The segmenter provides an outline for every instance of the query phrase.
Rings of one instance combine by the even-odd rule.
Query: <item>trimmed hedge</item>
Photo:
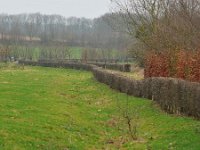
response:
[[[191,82],[183,80],[170,78],[149,78],[142,80],[139,81],[124,77],[118,74],[112,74],[112,81],[111,79],[109,83],[107,80],[108,80],[107,76],[111,76],[109,72],[105,71],[104,70],[103,72],[101,68],[95,68],[94,71],[94,75],[97,79],[99,81],[107,84],[112,88],[124,93],[138,97],[140,97],[154,100],[156,102],[160,105],[162,109],[169,113],[174,114],[184,114],[189,116],[193,116],[197,118],[200,118],[200,83]]]
[[[62,62],[57,63],[41,62],[23,61],[19,61],[19,63],[27,65],[36,65],[50,67],[62,67],[74,69],[81,69],[91,71],[93,72],[94,76],[98,81],[106,84],[110,86],[111,88],[119,91],[136,97],[140,97],[150,99],[154,101],[159,104],[162,109],[169,113],[178,114],[182,114],[195,117],[200,119],[200,83],[186,81],[181,79],[167,78],[159,77],[147,78],[143,80],[136,80],[121,75],[115,72],[115,73],[106,70],[96,66],[87,64],[75,63],[60,63]]]
[[[200,82],[200,50],[194,51],[188,51],[180,50],[182,51],[178,51],[168,52],[169,51],[163,52],[151,52],[147,54],[145,61],[145,70],[144,74],[146,78],[153,77],[168,77],[179,78],[190,81],[195,82]]]
[[[36,66],[51,67],[60,67],[74,69],[80,69],[90,71],[93,69],[94,65],[92,65],[81,63],[68,62],[68,63],[63,62],[59,62],[55,61],[56,62],[42,61],[37,62],[33,61],[25,61],[21,60],[20,59],[19,64],[22,64]]]
[[[122,64],[108,63],[88,63],[94,65],[95,65],[99,67],[101,67],[107,69],[115,70],[125,72],[131,72],[131,65],[129,64]]]

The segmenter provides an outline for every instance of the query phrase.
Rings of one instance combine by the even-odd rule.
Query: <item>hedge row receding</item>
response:
[[[99,67],[101,67],[107,69],[115,70],[125,72],[131,72],[131,65],[129,64],[123,64],[109,63],[88,63],[94,65],[95,65]]]
[[[79,69],[90,71],[91,71],[94,66],[95,65],[91,65],[82,63],[68,62],[69,63],[60,62],[56,62],[38,61],[40,62],[34,61],[25,61],[21,60],[20,59],[19,64],[29,65],[36,66],[51,67],[60,67],[65,68],[76,69],[80,70]]]
[[[121,64],[113,63],[97,62],[88,62],[83,64],[88,64],[93,65],[104,68],[104,69],[108,69],[113,70],[124,72],[131,72],[131,64]],[[73,61],[71,60],[67,62],[64,60],[39,60],[39,63],[53,63],[66,64],[66,63],[68,64],[73,63],[78,64],[82,64],[82,63],[75,60]]]
[[[154,100],[156,102],[161,106],[161,108],[169,113],[178,114],[184,114],[189,116],[193,116],[197,118],[200,118],[200,83],[191,82],[183,80],[170,78],[149,78],[142,80],[136,80],[122,76],[116,73],[112,73],[108,71],[103,70],[100,68],[97,68],[93,69],[94,76],[95,76],[97,80],[108,85],[112,88],[136,97],[140,97]]]
[[[18,63],[22,63],[26,65],[37,65],[51,67],[63,67],[75,69],[82,69],[94,72],[93,73],[95,78],[100,82],[104,83],[108,85],[112,88],[124,93],[137,97],[145,98],[153,100],[159,104],[162,109],[169,113],[178,114],[182,114],[195,117],[196,118],[200,118],[200,83],[191,82],[179,79],[157,77],[144,79],[145,80],[136,80],[121,75],[115,72],[115,73],[106,70],[96,66],[92,65],[77,63],[43,63],[27,61],[21,61]]]

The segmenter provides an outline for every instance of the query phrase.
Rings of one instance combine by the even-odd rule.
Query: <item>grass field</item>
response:
[[[27,53],[27,48],[23,46],[17,46],[19,47],[14,47],[12,51],[11,55],[18,57],[26,57],[23,55],[30,53],[31,56],[32,54],[32,59],[35,60],[41,59],[40,58],[40,54],[43,47],[38,46],[39,47],[35,46],[37,47],[29,47],[28,51]],[[70,55],[71,55],[71,59],[81,59],[82,52],[84,48],[78,47],[69,47]],[[52,50],[50,46],[49,49],[47,48],[49,47],[44,47],[45,49],[49,50]],[[63,49],[62,45],[61,47],[58,47],[58,49],[61,48],[59,49]],[[68,59],[67,56],[66,59]]]
[[[9,150],[21,150],[25,149],[29,150],[36,149],[61,150],[82,150],[109,149],[152,150],[166,150],[170,149],[179,150],[199,150],[200,146],[200,122],[189,118],[169,115],[159,110],[157,106],[148,100],[131,97],[127,97],[127,95],[119,93],[110,89],[105,85],[97,82],[89,72],[65,69],[59,69],[36,67],[27,67],[23,68],[14,66],[10,67],[1,67],[0,72],[0,149]],[[130,108],[137,114],[137,121],[132,123],[137,125],[137,140],[132,140],[128,132],[128,125],[124,120],[118,106],[125,106],[128,98]]]
[[[78,47],[70,47],[71,54],[72,56],[71,55],[72,59],[81,59],[82,55],[81,57],[83,49],[84,48]]]
[[[67,48],[67,45],[66,47],[60,46],[54,47],[48,46],[50,47],[36,46],[31,47],[21,46],[14,46],[11,48],[12,50],[10,55],[14,56],[18,58],[26,58],[30,59],[30,55],[34,61],[40,59],[40,54],[43,53],[42,50],[47,52],[46,54],[47,60],[51,54],[51,57],[57,58],[57,53],[54,51],[62,51]],[[124,51],[120,51],[115,49],[95,49],[80,47],[76,47],[70,46],[72,47],[68,47],[68,49],[68,50],[67,54],[69,53],[70,53],[70,59],[82,59],[82,55],[86,49],[88,54],[90,52],[94,53],[97,58],[92,58],[95,56],[91,55],[93,56],[88,55],[88,59],[98,59],[103,58],[105,57],[101,50],[103,50],[105,54],[109,53],[110,59],[113,58],[117,59],[118,58],[123,57],[121,56],[126,57],[123,55]],[[69,56],[67,55],[65,59],[69,59]]]

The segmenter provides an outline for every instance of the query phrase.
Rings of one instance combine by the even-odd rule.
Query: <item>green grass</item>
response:
[[[189,118],[169,115],[159,110],[151,101],[132,97],[128,97],[130,104],[132,110],[138,110],[139,119],[137,119],[138,127],[138,140],[133,141],[127,133],[127,124],[121,119],[118,106],[119,104],[123,105],[126,102],[127,96],[112,90],[107,86],[96,81],[90,72],[65,69],[60,69],[36,67],[26,67],[24,69],[16,67],[1,68],[0,73],[0,149],[22,150],[25,149],[29,150],[36,149],[61,150],[68,149],[72,150],[116,149],[144,150],[148,148],[154,150],[166,150],[170,149],[183,150],[198,150],[200,147],[200,122]]]
[[[108,55],[111,60],[111,58],[115,59],[123,57],[124,59],[126,56],[125,52],[121,50],[111,49],[99,49],[74,46],[69,46],[63,47],[62,45],[58,46],[44,46],[40,45],[30,46],[17,45],[13,45],[9,48],[11,49],[10,55],[15,57],[18,58],[25,58],[30,59],[31,56],[32,60],[36,60],[41,59],[40,55],[42,51],[46,51],[47,53],[47,58],[48,60],[49,56],[56,58],[57,58],[57,55],[55,51],[63,51],[64,49],[67,50],[68,48],[67,54],[70,53],[70,59],[82,59],[82,55],[84,55],[84,51],[87,50],[88,58],[89,59],[99,59],[104,58],[105,54],[107,57]],[[65,58],[65,59],[69,59],[69,58],[68,54]],[[4,46],[2,45],[1,45],[2,47]],[[104,52],[101,51],[103,50]],[[92,53],[91,55],[89,54]],[[4,48],[6,48],[5,46]]]
[[[79,47],[70,47],[71,55],[72,55],[72,59],[81,59],[81,55],[82,55],[83,48]]]

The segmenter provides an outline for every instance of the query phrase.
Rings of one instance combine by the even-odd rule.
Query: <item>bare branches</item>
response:
[[[199,42],[200,32],[200,0],[124,0],[126,1],[118,0],[113,0],[114,6],[116,7],[115,12],[119,13],[123,17],[126,24],[127,30],[130,36],[135,37],[144,43],[147,47],[147,49],[163,50],[164,49],[196,49],[200,48]]]

